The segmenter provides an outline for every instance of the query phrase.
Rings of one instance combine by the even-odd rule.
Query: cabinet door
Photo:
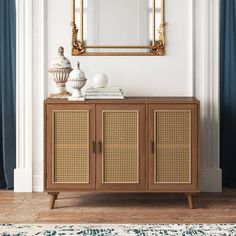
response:
[[[149,189],[171,192],[198,191],[198,111],[198,104],[180,104],[176,105],[164,104],[158,105],[149,105],[149,165],[148,169],[149,173]]]
[[[98,105],[96,108],[96,126],[98,146],[96,177],[97,183],[97,189],[137,191],[145,190],[145,125],[145,105],[122,105],[114,104],[112,105]]]
[[[92,105],[76,105],[66,104],[66,106],[62,105],[47,105],[46,112],[46,130],[45,134],[46,144],[46,161],[45,159],[46,178],[45,189],[50,190],[66,190],[89,189],[95,189],[95,154],[93,148],[95,140],[95,117],[94,119],[95,107]]]

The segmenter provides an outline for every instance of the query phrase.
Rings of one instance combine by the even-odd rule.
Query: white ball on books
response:
[[[108,83],[108,77],[103,73],[99,73],[94,75],[92,80],[92,84],[94,88],[102,88],[106,87],[106,86]]]

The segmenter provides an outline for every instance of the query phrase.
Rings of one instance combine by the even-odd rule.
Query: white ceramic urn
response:
[[[80,64],[81,63],[77,62],[75,69],[71,71],[70,75],[69,76],[68,82],[70,86],[72,89],[72,95],[68,97],[68,100],[71,101],[84,101],[86,97],[82,96],[81,89],[82,88],[85,86],[87,80],[84,73],[80,68]]]
[[[50,97],[57,98],[67,98],[70,94],[66,89],[66,83],[68,79],[69,75],[72,70],[70,61],[64,56],[64,49],[63,47],[59,47],[58,52],[58,57],[53,60],[50,65],[49,70],[48,70],[51,77],[54,81],[56,84],[56,90],[54,94],[50,94]]]

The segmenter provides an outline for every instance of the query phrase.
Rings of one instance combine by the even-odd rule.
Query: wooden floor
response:
[[[31,194],[0,191],[0,223],[109,223],[200,223],[236,223],[236,190],[226,190],[222,193],[201,193],[195,197],[195,201],[196,209],[189,209],[187,204],[186,197],[182,194],[155,194],[157,193],[145,194],[131,193],[117,194],[113,193],[109,194],[98,194],[86,193],[81,194],[75,193],[64,193],[60,194],[53,210],[48,210],[48,195],[45,193],[35,193]]]

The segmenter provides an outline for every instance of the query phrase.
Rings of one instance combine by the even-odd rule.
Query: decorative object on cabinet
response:
[[[85,91],[86,100],[87,99],[124,99],[124,95],[122,89],[118,87],[105,87],[103,88],[87,88]]]
[[[60,191],[131,192],[181,192],[187,195],[189,207],[193,209],[193,195],[199,191],[199,101],[194,98],[185,98],[129,97],[122,101],[116,100],[89,100],[75,103],[60,99],[46,99],[45,104],[45,169],[44,188],[51,196],[50,207],[52,209]]]
[[[107,86],[108,82],[108,78],[106,74],[102,73],[97,73],[99,74],[95,74],[92,79],[92,82],[93,88],[103,88]]]
[[[70,94],[66,89],[66,83],[68,79],[69,75],[72,70],[70,62],[64,55],[64,49],[63,47],[59,47],[58,52],[58,57],[53,60],[48,70],[52,79],[53,79],[57,86],[57,90],[55,94],[51,94],[50,97],[57,98],[65,98],[69,96]]]
[[[81,90],[85,85],[87,80],[84,73],[80,68],[80,64],[81,63],[77,62],[75,69],[70,73],[68,81],[69,85],[71,86],[73,90],[72,91],[72,96],[68,97],[68,100],[71,101],[85,101],[85,97],[83,96],[82,95]]]
[[[119,55],[126,56],[161,56],[165,55],[165,0],[135,0],[127,2],[124,7],[123,1],[117,0],[112,1],[72,0],[72,55],[76,56],[80,55],[81,56],[115,56]]]

